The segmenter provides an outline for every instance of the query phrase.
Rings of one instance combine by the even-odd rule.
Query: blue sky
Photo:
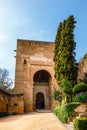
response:
[[[87,51],[86,45],[87,43],[87,0],[80,1],[78,0],[0,0],[0,68],[7,68],[10,73],[10,78],[11,76],[14,80],[15,70],[15,57],[14,59],[15,53],[16,52],[12,51],[16,49],[17,39],[37,40],[44,41],[55,41],[56,30],[57,30],[59,23],[63,21],[65,18],[66,20],[69,15],[74,15],[76,22],[77,20],[76,27],[74,33],[75,34],[76,50],[76,58],[78,62],[84,55]]]

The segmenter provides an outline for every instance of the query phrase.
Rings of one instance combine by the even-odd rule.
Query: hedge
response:
[[[67,103],[69,104],[65,104],[61,106],[54,109],[54,112],[60,120],[61,121],[64,123],[67,123],[68,118],[73,112],[74,108],[75,108],[79,105],[81,104],[78,103]]]
[[[77,84],[76,84],[73,89],[73,93],[86,92],[87,92],[87,84],[86,84],[82,82]]]
[[[87,118],[85,117],[80,117],[82,118],[78,117],[80,118],[74,118],[73,124],[74,126],[74,130],[87,130]]]

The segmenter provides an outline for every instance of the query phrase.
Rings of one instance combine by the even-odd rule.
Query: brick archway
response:
[[[38,71],[34,74],[33,80],[34,84],[34,92],[33,90],[34,96],[34,109],[36,109],[41,106],[41,104],[39,98],[41,97],[39,97],[37,101],[37,95],[39,94],[41,95],[38,95],[42,97],[43,94],[44,99],[40,99],[43,100],[44,101],[41,101],[42,102],[42,106],[44,106],[44,107],[40,109],[50,109],[50,83],[51,77],[49,73],[45,70],[40,70]]]

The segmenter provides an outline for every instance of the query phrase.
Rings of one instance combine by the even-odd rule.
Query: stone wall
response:
[[[77,113],[83,113],[87,112],[87,103],[84,103],[82,104],[76,108],[75,109],[74,111]]]
[[[24,113],[24,99],[23,94],[12,94],[9,99],[8,104],[8,113],[11,114],[20,114]]]
[[[0,113],[3,112],[7,112],[7,107],[8,105],[7,106],[9,98],[10,94],[6,92],[4,92],[1,88],[0,91]]]
[[[87,75],[87,54],[83,55],[85,56],[80,60],[78,67],[78,71],[77,82],[81,82],[83,79],[85,72]]]
[[[23,94],[11,94],[2,90],[1,88],[0,90],[0,113],[3,112],[7,112],[9,114],[20,114],[24,113],[24,99]]]

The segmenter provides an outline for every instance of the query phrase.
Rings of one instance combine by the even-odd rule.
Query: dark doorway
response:
[[[6,112],[8,112],[8,104],[6,104]]]
[[[36,109],[44,109],[45,108],[44,95],[44,94],[40,92],[36,94]]]

